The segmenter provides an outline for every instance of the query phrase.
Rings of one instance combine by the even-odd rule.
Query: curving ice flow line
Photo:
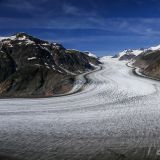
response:
[[[67,96],[42,99],[0,99],[0,154],[6,154],[9,156],[16,156],[20,159],[40,160],[56,158],[57,159],[84,159],[102,156],[110,157],[110,159],[126,158],[133,157],[131,158],[148,156],[155,157],[160,147],[160,83],[156,81],[135,76],[132,72],[132,69],[126,66],[124,62],[121,62],[116,59],[109,58],[103,61],[102,70],[87,75],[88,82],[81,91]]]

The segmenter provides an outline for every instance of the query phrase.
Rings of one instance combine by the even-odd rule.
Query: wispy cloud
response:
[[[68,3],[64,3],[63,5],[62,3],[62,11],[66,14],[72,15],[76,15],[79,14],[79,9],[76,7]]]
[[[0,0],[0,9],[4,9],[6,14],[0,14],[0,28],[17,28],[15,27],[23,28],[21,27],[28,28],[33,28],[56,29],[74,29],[72,30],[79,29],[94,29],[114,32],[133,34],[137,35],[152,36],[159,36],[160,18],[143,18],[141,17],[137,18],[133,18],[121,17],[111,18],[103,16],[96,9],[97,1],[91,1],[87,0],[86,3],[89,2],[91,7],[86,9],[80,5],[77,5],[71,1],[62,0],[60,3],[58,0],[50,1],[52,0],[42,0],[38,1],[30,0],[25,1],[23,0]],[[127,3],[129,0],[121,0],[121,3]],[[9,14],[7,13],[9,8],[12,9]],[[136,3],[145,3],[141,0]],[[152,0],[153,3],[157,3],[157,0]],[[50,7],[50,3],[54,7]],[[7,25],[11,23],[13,25]],[[132,0],[131,1],[136,2]]]
[[[142,36],[140,35],[147,36],[159,36],[160,34],[159,27],[160,29],[160,18],[127,18],[129,19],[123,18],[101,18],[97,16],[83,17],[84,18],[70,17],[66,16],[60,17],[55,17],[50,19],[44,17],[43,15],[40,19],[36,20],[33,18],[22,19],[16,18],[18,19],[12,18],[5,18],[1,17],[0,20],[0,24],[1,24],[0,28],[16,28],[17,26],[20,28],[37,28],[52,29],[73,30],[79,30],[84,29],[88,30],[91,29],[101,30],[107,33],[106,31],[109,31],[115,33],[119,33],[119,35],[124,34],[136,35]],[[12,24],[13,25],[8,25],[8,23]]]
[[[40,35],[42,30],[44,37],[51,38],[61,41],[65,43],[75,44],[77,42],[83,46],[90,44],[95,46],[99,49],[103,48],[104,43],[108,44],[108,48],[115,45],[121,48],[119,45],[123,46],[130,43],[134,46],[135,43],[138,47],[138,43],[142,45],[143,43],[148,44],[147,42],[151,42],[159,41],[160,33],[159,29],[160,27],[160,18],[159,14],[160,1],[156,0],[117,0],[83,0],[79,1],[69,0],[41,0],[37,1],[33,0],[0,0],[0,30],[18,31],[20,30],[33,30]],[[41,30],[39,34],[37,30]],[[152,5],[150,9],[150,4]]]
[[[20,10],[24,10],[22,11],[27,10],[32,10],[36,8],[34,7],[36,6],[32,5],[31,1],[27,1],[15,0],[14,1],[8,0],[4,0],[6,1],[2,0],[1,2],[1,6],[6,7],[11,9]]]
[[[67,2],[63,2],[65,3],[62,3],[62,13],[63,11],[64,15],[66,15],[70,16],[68,15],[75,17],[82,17],[87,16],[88,17],[97,16],[97,13],[91,9],[87,10],[87,11],[81,7],[77,6],[74,5]]]

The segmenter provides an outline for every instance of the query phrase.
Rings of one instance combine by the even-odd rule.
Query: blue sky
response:
[[[17,32],[25,32],[43,39],[62,43],[67,48],[74,48],[83,51],[89,50],[100,56],[110,54],[114,54],[122,50],[129,48],[144,48],[155,45],[160,44],[160,0],[36,0],[0,0],[0,34],[1,36],[13,34]]]

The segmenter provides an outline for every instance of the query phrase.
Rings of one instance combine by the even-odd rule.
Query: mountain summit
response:
[[[123,51],[114,56],[114,58],[118,58],[120,60],[130,60],[142,54],[147,55],[145,54],[151,53],[155,51],[156,51],[160,50],[160,45],[159,45],[145,49],[141,48],[142,49],[126,49]]]
[[[93,65],[98,65],[100,62],[96,58],[89,56],[85,53],[79,51],[73,50],[68,50],[64,48],[61,44],[57,43],[51,43],[34,37],[25,33],[16,33],[18,34],[8,37],[0,37],[0,96],[9,97],[33,97],[31,96],[39,97],[52,96],[56,94],[60,94],[68,92],[73,86],[74,80],[76,75],[83,73],[90,70],[94,69]]]

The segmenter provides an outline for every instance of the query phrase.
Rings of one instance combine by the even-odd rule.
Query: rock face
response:
[[[75,75],[94,69],[93,65],[97,65],[100,63],[96,58],[88,56],[88,55],[82,52],[74,50],[68,50],[64,48],[61,44],[55,43],[50,43],[46,41],[41,40],[31,36],[24,33],[19,33],[15,35],[10,37],[0,38],[0,97],[39,97],[52,96],[56,94],[60,94],[68,92],[73,86]]]
[[[140,55],[137,57],[136,58],[134,64],[137,67],[141,68],[143,74],[144,74],[151,77],[158,79],[160,79],[160,50],[151,51],[147,50],[149,51],[145,53]]]

